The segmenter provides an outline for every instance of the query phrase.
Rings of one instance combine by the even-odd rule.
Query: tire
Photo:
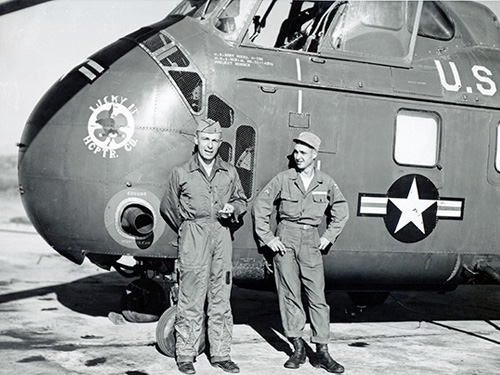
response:
[[[174,327],[176,314],[176,310],[177,306],[175,305],[170,307],[163,313],[159,319],[156,329],[156,336],[157,344],[159,348],[162,353],[169,357],[175,357],[175,336]],[[201,336],[200,345],[198,349],[198,355],[202,353],[205,349],[206,343],[206,335],[205,320],[204,318],[203,329]]]

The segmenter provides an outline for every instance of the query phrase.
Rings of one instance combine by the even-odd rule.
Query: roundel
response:
[[[399,241],[408,243],[420,241],[425,238],[433,231],[436,226],[439,195],[438,190],[431,181],[422,175],[414,174],[410,174],[402,177],[395,181],[389,189],[387,193],[387,212],[384,218],[385,225],[390,234]]]
[[[431,234],[440,219],[447,220],[464,220],[465,198],[440,197],[438,190],[431,180],[419,174],[410,174],[401,177],[392,184],[386,194],[374,193],[359,193],[358,206],[358,216],[367,217],[382,217],[387,230],[396,240],[406,243],[411,243],[421,241]]]

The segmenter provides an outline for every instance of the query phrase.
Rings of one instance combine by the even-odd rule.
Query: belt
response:
[[[295,222],[283,220],[279,223],[287,226],[301,229],[308,230],[316,229],[319,226],[315,225],[301,224]]]

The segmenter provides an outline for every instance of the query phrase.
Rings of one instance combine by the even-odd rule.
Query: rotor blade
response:
[[[0,2],[0,16],[20,10],[44,3],[52,0],[6,0],[8,1]]]

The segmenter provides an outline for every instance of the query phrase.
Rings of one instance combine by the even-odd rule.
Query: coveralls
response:
[[[329,331],[330,315],[324,292],[325,282],[322,255],[319,249],[320,239],[318,228],[328,207],[330,208],[328,225],[322,236],[334,243],[349,218],[348,204],[334,180],[326,174],[315,169],[313,178],[307,190],[295,168],[280,173],[268,183],[258,196],[253,207],[256,234],[262,246],[268,244],[275,238],[270,227],[270,218],[273,210],[274,202],[278,202],[278,224],[276,235],[286,247],[286,254],[274,256],[275,278],[283,327],[287,337],[301,337],[306,321],[306,316],[301,298],[301,284],[303,284],[308,301],[312,332],[311,342],[319,344],[327,344],[329,340]]]
[[[234,219],[246,212],[246,198],[235,167],[216,156],[210,177],[206,175],[204,168],[200,164],[198,154],[195,154],[188,162],[172,171],[165,195],[161,204],[161,211],[178,230],[179,265],[180,281],[175,327],[176,335],[176,353],[178,362],[192,362],[196,356],[201,337],[205,303],[207,299],[208,335],[212,362],[229,360],[233,321],[230,303],[230,296],[232,284],[232,242],[229,228],[218,220],[218,212],[228,203],[234,206]]]

